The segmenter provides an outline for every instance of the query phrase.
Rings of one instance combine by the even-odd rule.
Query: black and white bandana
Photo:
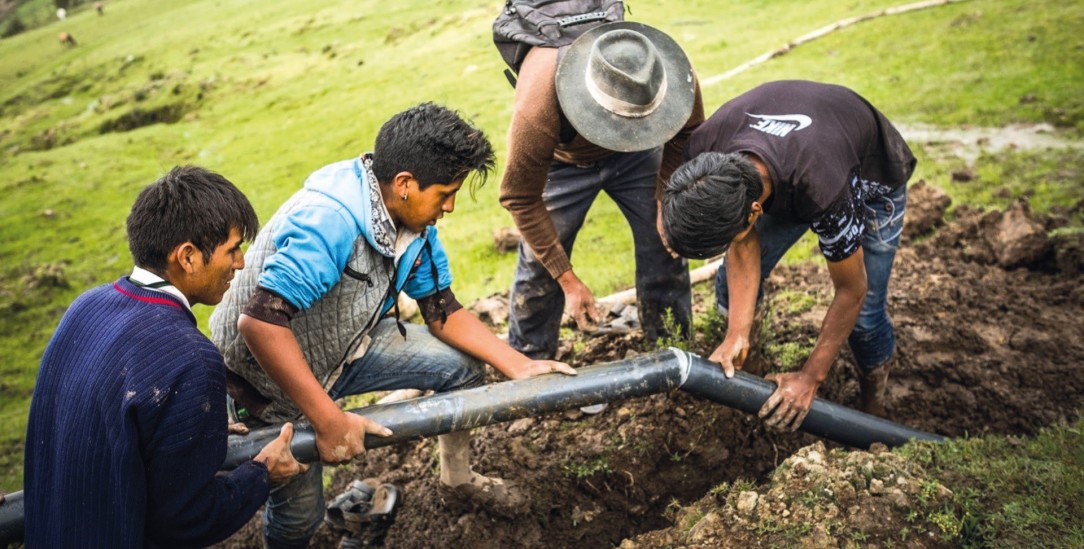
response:
[[[383,201],[378,182],[372,170],[373,157],[371,153],[365,153],[361,158],[361,164],[365,171],[365,178],[368,185],[369,202],[371,210],[370,217],[372,221],[371,234],[371,242],[377,248],[378,252],[387,257],[395,257],[397,230]]]

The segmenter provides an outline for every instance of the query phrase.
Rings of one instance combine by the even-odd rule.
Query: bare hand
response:
[[[581,331],[590,333],[597,330],[602,317],[596,305],[593,295],[587,286],[571,271],[567,271],[557,279],[565,295],[565,313],[572,317]]]
[[[524,379],[536,376],[552,373],[560,373],[566,375],[574,376],[578,373],[575,369],[563,362],[548,360],[531,360],[521,367],[515,375],[509,377],[512,379]]]
[[[722,344],[717,347],[708,358],[709,361],[719,363],[722,367],[727,378],[733,377],[735,370],[742,369],[743,364],[749,353],[750,347],[749,337],[736,335],[728,333]]]
[[[809,411],[819,385],[814,379],[801,371],[785,373],[771,374],[765,378],[777,383],[777,388],[758,412],[758,416],[763,419],[769,427],[794,431],[801,425]]]
[[[293,455],[290,446],[294,431],[293,424],[287,423],[282,426],[279,436],[271,442],[264,446],[254,460],[265,464],[269,472],[269,479],[272,484],[281,484],[290,478],[308,470],[309,466],[298,462]]]
[[[390,430],[360,415],[340,411],[340,416],[327,425],[316,428],[316,435],[317,447],[321,460],[328,464],[337,464],[345,462],[365,451],[364,442],[367,433],[385,437],[393,435]]]
[[[662,208],[661,203],[657,203],[657,214],[656,227],[662,243],[667,252],[671,255],[672,258],[677,259],[680,257],[670,246],[666,237],[663,223]]]

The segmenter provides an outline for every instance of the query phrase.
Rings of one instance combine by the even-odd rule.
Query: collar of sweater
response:
[[[113,283],[113,288],[120,293],[135,300],[153,305],[171,307],[183,311],[193,324],[196,324],[196,319],[194,315],[183,298],[179,298],[173,294],[140,286],[134,283],[127,277],[122,277]]]
[[[177,298],[187,309],[191,310],[191,306],[186,297],[180,290],[157,274],[136,266],[131,274],[128,278],[134,285],[171,295]]]

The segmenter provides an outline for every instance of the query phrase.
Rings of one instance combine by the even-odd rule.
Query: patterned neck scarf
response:
[[[378,252],[387,257],[395,257],[397,230],[384,203],[377,179],[372,170],[373,157],[372,153],[365,153],[360,159],[360,163],[365,171],[365,181],[368,185],[372,222],[370,242],[377,248]]]

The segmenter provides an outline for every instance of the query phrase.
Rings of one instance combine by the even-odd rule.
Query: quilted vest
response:
[[[369,245],[364,235],[359,235],[354,242],[353,253],[339,282],[309,308],[299,312],[291,319],[290,326],[316,379],[329,390],[344,365],[355,357],[365,336],[377,323],[384,303],[392,288],[395,273],[393,260],[382,255]],[[245,256],[246,267],[236,275],[222,302],[215,309],[210,320],[212,339],[222,352],[228,369],[244,378],[272,403],[257,416],[268,423],[292,420],[300,416],[300,410],[271,379],[253,357],[236,326],[242,308],[256,290],[265,260],[276,251],[272,236],[291,211],[304,205],[315,193],[299,192],[282,205],[251,245]]]

